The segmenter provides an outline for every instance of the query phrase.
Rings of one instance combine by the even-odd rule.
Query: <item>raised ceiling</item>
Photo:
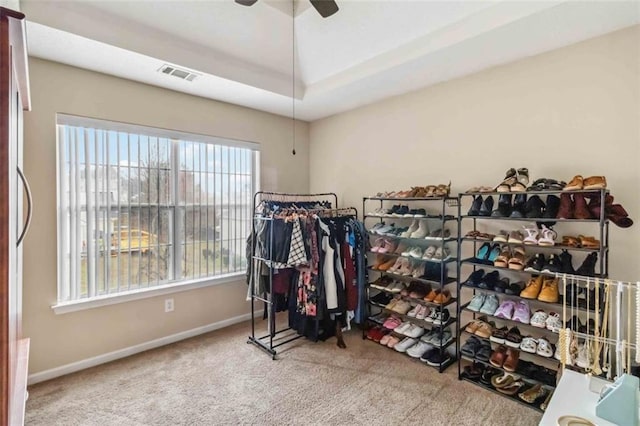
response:
[[[141,82],[288,116],[292,115],[292,94],[296,100],[296,118],[312,121],[389,97],[617,30],[640,22],[640,3],[636,1],[617,2],[542,1],[375,1],[337,0],[340,11],[324,20],[304,1],[259,0],[253,7],[240,6],[231,0],[201,1],[52,1],[22,0],[21,7],[28,20],[28,42],[31,55]],[[165,63],[181,66],[202,74],[194,82],[187,82],[156,72]]]

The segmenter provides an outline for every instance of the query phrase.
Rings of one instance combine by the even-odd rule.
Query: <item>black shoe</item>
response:
[[[480,210],[483,203],[483,199],[482,196],[478,196],[474,197],[473,202],[467,214],[469,216],[476,216],[480,215]]]
[[[543,214],[544,208],[545,210],[545,205],[538,195],[534,195],[529,197],[525,205],[525,216],[528,218],[541,218]]]
[[[437,311],[433,318],[433,324],[440,327],[447,323],[447,320],[448,322],[450,318],[450,314],[447,308]]]
[[[484,201],[481,206],[479,211],[479,215],[482,216],[491,216],[492,209],[494,204],[494,200],[492,196],[488,196]]]
[[[561,267],[560,272],[567,274],[575,274],[575,271],[572,265],[572,257],[570,253],[565,249],[564,248],[559,256]]]
[[[495,282],[494,291],[498,292],[499,293],[505,293],[509,286],[510,281],[509,278],[503,277],[497,281]]]
[[[486,366],[481,376],[480,381],[483,385],[491,386],[491,378],[495,375],[501,373],[501,371],[496,369],[492,367]]]
[[[426,210],[423,208],[418,208],[420,209],[416,209],[414,215],[423,216],[427,216]]]
[[[491,217],[509,217],[511,213],[512,209],[512,204],[511,206],[512,198],[512,194],[501,194],[499,198],[498,204],[498,208],[491,213]]]
[[[450,362],[451,361],[451,357],[446,350],[438,350],[432,354],[427,358],[426,363],[431,366],[439,367]]]
[[[475,287],[481,282],[482,278],[484,275],[484,270],[482,269],[478,269],[470,274],[466,281],[465,280],[464,285]]]
[[[391,209],[387,212],[387,215],[393,215],[398,213],[398,211],[401,207],[401,205],[393,205]]]
[[[477,285],[478,289],[479,288],[490,290],[494,290],[495,286],[499,279],[499,272],[497,271],[492,271],[484,276]]]
[[[576,270],[576,274],[581,276],[594,277],[595,275],[595,264],[596,266],[598,255],[594,252],[588,255],[585,259],[581,266]]]
[[[557,255],[553,254],[551,254],[547,260],[541,271],[541,272],[550,273],[552,274],[561,272],[561,262]]]
[[[525,266],[524,271],[529,272],[541,272],[546,264],[546,260],[544,254],[540,253],[536,253],[534,256],[530,257],[526,265]]]
[[[560,206],[560,198],[554,195],[548,195],[546,202],[546,207],[544,213],[542,217],[549,219],[554,219],[557,217]]]
[[[484,365],[479,363],[474,362],[472,365],[465,366],[463,371],[461,374],[462,377],[475,381],[479,380],[482,374]]]
[[[525,283],[521,281],[513,283],[511,283],[509,287],[505,290],[505,294],[510,295],[514,295],[519,296],[522,291],[525,287]]]
[[[526,213],[526,209],[527,195],[525,194],[516,194],[513,205],[513,209],[509,217],[516,218],[524,218]]]
[[[409,207],[406,205],[401,205],[398,209],[394,214],[400,216],[404,216],[404,215],[409,213]]]

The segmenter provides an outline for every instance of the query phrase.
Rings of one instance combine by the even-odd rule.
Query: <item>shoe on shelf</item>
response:
[[[427,216],[427,213],[425,209],[423,208],[417,208],[419,209],[415,209],[414,212],[413,216],[418,218],[422,218]]]
[[[428,302],[434,302],[435,298],[437,297],[439,293],[439,289],[436,289],[434,288],[424,296],[423,300],[427,301]]]
[[[479,312],[489,315],[494,315],[499,306],[499,301],[496,295],[491,294],[486,296],[485,300]]]
[[[450,290],[446,289],[444,289],[438,294],[436,296],[433,300],[433,303],[442,304],[448,303],[451,299],[451,294]]]
[[[481,340],[475,336],[470,336],[466,341],[460,348],[460,352],[464,355],[471,358],[475,358],[475,356],[479,349],[481,345]]]
[[[576,274],[572,264],[572,255],[565,249],[563,249],[558,257],[560,261],[560,272],[566,274]]]
[[[494,329],[490,338],[490,341],[501,344],[505,344],[507,333],[508,335],[508,328],[505,326],[501,328],[496,328]]]
[[[449,353],[445,350],[439,350],[435,349],[428,352],[421,357],[421,361],[425,355],[430,354],[426,358],[426,363],[431,366],[438,367],[447,364],[451,361],[451,357]]]
[[[432,260],[438,249],[436,246],[430,246],[426,249],[425,249],[423,254],[422,257],[423,260]]]
[[[440,228],[433,230],[429,235],[425,237],[425,239],[430,240],[440,240],[449,238],[451,234],[449,229],[444,228],[444,231]]]
[[[494,235],[493,242],[498,242],[505,243],[507,242],[509,238],[509,234],[508,231],[504,230],[500,230],[495,236]]]
[[[546,227],[547,226],[543,225],[542,226],[541,234],[538,240],[538,245],[543,246],[554,246],[555,244],[555,240],[557,237],[557,233],[551,229]]]
[[[432,333],[429,341],[433,346],[440,347],[445,346],[453,340],[453,336],[451,331],[449,328],[445,328],[441,333],[436,330]]]
[[[562,193],[560,197],[560,202],[559,209],[557,213],[556,218],[561,219],[575,219],[574,212],[575,206],[571,194],[567,193]]]
[[[494,290],[495,291],[499,293],[505,293],[506,291],[509,287],[510,279],[506,277],[501,277],[496,283],[495,281]]]
[[[451,253],[450,253],[448,248],[446,247],[438,247],[430,260],[436,262],[443,262],[449,260],[451,257]]]
[[[537,350],[538,342],[537,340],[530,336],[526,336],[525,338],[524,336],[520,345],[520,350],[521,350],[528,353],[535,354]]]
[[[511,300],[504,300],[500,305],[495,311],[492,315],[499,318],[510,320],[512,319],[516,306],[515,302]]]
[[[526,189],[529,183],[529,172],[527,168],[520,168],[516,170],[516,176],[515,174],[516,181],[510,185],[510,192],[522,192],[526,191]]]
[[[513,348],[519,348],[522,341],[522,336],[518,328],[514,326],[508,331],[505,342],[506,345]]]
[[[414,324],[412,324],[403,334],[408,337],[414,338],[418,338],[422,336],[425,332],[424,328]]]
[[[407,351],[407,350],[418,342],[418,340],[408,337],[407,337],[401,341],[394,346],[394,349],[399,352],[403,353]]]
[[[558,334],[560,329],[563,328],[563,324],[559,314],[554,312],[550,312],[545,322],[546,324],[546,328],[551,331]]]
[[[559,258],[556,254],[551,254],[547,260],[541,272],[546,273],[552,274],[561,272],[561,268],[562,268],[561,262]]]
[[[383,327],[389,330],[395,330],[395,328],[399,327],[402,323],[400,319],[392,315],[393,316],[389,316],[385,321],[384,320]]]
[[[522,241],[525,245],[538,245],[538,240],[539,232],[537,227],[533,226],[528,226],[524,225],[523,228],[527,235],[526,236]]]
[[[417,313],[420,306],[423,306],[421,305],[417,305],[414,307],[406,314],[407,316],[415,318]]]
[[[501,194],[498,201],[498,208],[494,210],[490,213],[492,217],[502,217],[504,218],[509,217],[512,211],[512,194]]]
[[[516,170],[514,168],[510,168],[506,173],[503,181],[498,185],[494,189],[494,191],[499,192],[511,192],[511,186],[517,182],[516,174]]]
[[[583,189],[587,190],[602,189],[606,188],[607,184],[605,176],[591,176],[583,179]]]
[[[382,271],[386,271],[390,269],[396,263],[396,259],[392,258],[391,258],[378,265],[377,266],[377,270]]]
[[[543,388],[541,384],[536,384],[529,389],[519,393],[518,397],[525,402],[532,404],[537,400],[541,399],[543,397],[547,394],[547,389]]]
[[[400,340],[398,337],[392,335],[387,342],[386,346],[390,348],[392,348],[401,341]]]
[[[538,339],[538,344],[536,353],[540,356],[547,358],[549,358],[553,356],[554,352],[553,346],[551,344],[548,340],[542,337]]]
[[[503,268],[507,268],[511,257],[511,251],[509,247],[510,246],[503,246],[501,249],[500,253],[493,262],[494,266]]]
[[[524,255],[521,251],[514,249],[512,257],[509,259],[508,263],[508,267],[509,269],[518,270],[523,270],[525,263],[525,259]]]
[[[537,253],[529,258],[524,268],[524,272],[541,272],[544,267],[546,263],[546,259],[543,253]]]
[[[543,285],[537,299],[542,302],[551,303],[557,303],[559,299],[558,279],[550,277],[545,277],[543,281]]]
[[[479,213],[474,216],[482,216],[486,217],[491,216],[492,211],[494,203],[494,200],[492,196],[487,196],[481,204],[480,208],[478,212]],[[482,197],[479,197],[481,201],[482,201]]]
[[[526,214],[526,208],[527,194],[516,194],[514,199],[513,208],[509,217],[514,218],[524,218]]]
[[[576,175],[568,182],[564,189],[566,191],[571,191],[582,190],[583,188],[583,177],[580,175]]]
[[[420,259],[421,258],[423,254],[423,250],[419,247],[416,246],[416,247],[411,248],[408,253],[408,256],[414,258]]]
[[[529,197],[525,206],[525,218],[542,218],[546,207],[545,203],[542,201],[538,195],[534,195]]]
[[[401,314],[404,315],[411,309],[411,305],[409,302],[401,300],[394,305],[392,309],[393,311]]]
[[[486,322],[482,321],[479,326],[474,332],[475,335],[480,337],[484,339],[490,339],[491,336],[496,325],[492,322]]]
[[[478,269],[470,274],[468,278],[464,281],[464,285],[472,287],[477,287],[478,284],[482,279],[484,275],[484,270],[482,269]]]
[[[422,341],[419,341],[411,347],[406,351],[407,355],[408,355],[413,358],[419,358],[427,351],[433,348],[433,346],[429,344]]]
[[[515,372],[518,364],[520,352],[512,348],[507,348],[507,356],[502,367],[505,371],[511,372]]]
[[[475,312],[479,312],[483,305],[485,301],[487,296],[483,293],[478,293],[473,296],[473,297],[467,307],[467,309]]]
[[[512,318],[513,321],[519,322],[525,324],[529,324],[530,320],[530,309],[528,303],[524,300],[520,300],[516,305]]]
[[[588,254],[580,267],[576,270],[576,274],[581,276],[594,277],[595,275],[595,264],[596,266],[598,256],[596,252]]]
[[[447,308],[441,310],[439,309],[435,309],[435,314],[433,318],[433,324],[436,325],[441,326],[447,323],[450,319],[450,314]]]
[[[496,349],[491,355],[489,361],[491,365],[498,368],[502,368],[507,356],[507,352],[508,348],[500,344]]]
[[[408,229],[402,233],[400,235],[401,238],[410,238],[411,234],[419,230],[420,221],[418,219],[414,219]]]
[[[390,273],[396,273],[402,266],[407,260],[402,258],[396,258],[394,263],[391,267],[387,268],[387,271]],[[380,269],[380,267],[377,268]]]
[[[540,405],[540,409],[544,411],[546,411],[554,392],[552,389],[551,391],[549,391],[544,401]]]
[[[420,219],[419,222],[419,226],[417,230],[413,232],[410,236],[410,238],[417,238],[422,239],[428,235],[429,233],[428,228],[428,224],[426,219]]]
[[[575,208],[574,211],[574,217],[577,219],[586,220],[590,219],[594,219],[594,218],[587,206],[587,202],[583,193],[577,193],[573,195]]]
[[[479,288],[489,290],[493,290],[495,289],[495,285],[499,280],[499,272],[497,271],[492,271],[492,272],[485,274],[480,281],[477,286]]]
[[[425,305],[418,305],[419,307],[417,313],[416,311],[416,316],[415,318],[419,320],[424,320],[426,316],[430,313]]]
[[[541,328],[546,328],[546,321],[549,315],[547,313],[540,309],[538,309],[532,316],[530,320],[530,325],[534,327]]]
[[[521,281],[516,281],[518,282],[511,283],[508,288],[505,289],[505,294],[510,295],[519,296],[522,291],[525,287],[525,283]]]
[[[509,232],[508,239],[507,243],[514,244],[522,244],[524,240],[524,236],[520,231],[516,230],[511,230],[513,231]]]
[[[393,331],[399,334],[404,334],[405,331],[409,329],[412,325],[412,323],[408,321],[404,322],[401,322],[397,327],[393,329]]]
[[[468,216],[479,216],[481,207],[483,202],[483,197],[478,195],[473,198],[473,201],[471,206],[467,213]]]
[[[475,359],[484,362],[490,362],[490,359],[492,355],[492,350],[490,342],[486,340],[482,340],[480,343],[480,346],[476,352]]]

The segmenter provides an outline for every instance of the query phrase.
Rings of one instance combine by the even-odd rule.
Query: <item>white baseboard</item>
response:
[[[82,370],[129,356],[145,351],[156,348],[219,329],[251,319],[251,313],[238,316],[189,330],[164,337],[104,354],[82,360],[51,369],[29,375],[27,384],[31,385]],[[256,318],[261,318],[263,311],[261,310],[255,312]]]

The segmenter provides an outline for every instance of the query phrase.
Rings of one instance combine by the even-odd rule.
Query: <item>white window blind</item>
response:
[[[154,286],[225,276],[246,270],[245,243],[251,227],[251,203],[256,184],[257,144],[58,114],[58,303],[67,302],[150,288]]]

